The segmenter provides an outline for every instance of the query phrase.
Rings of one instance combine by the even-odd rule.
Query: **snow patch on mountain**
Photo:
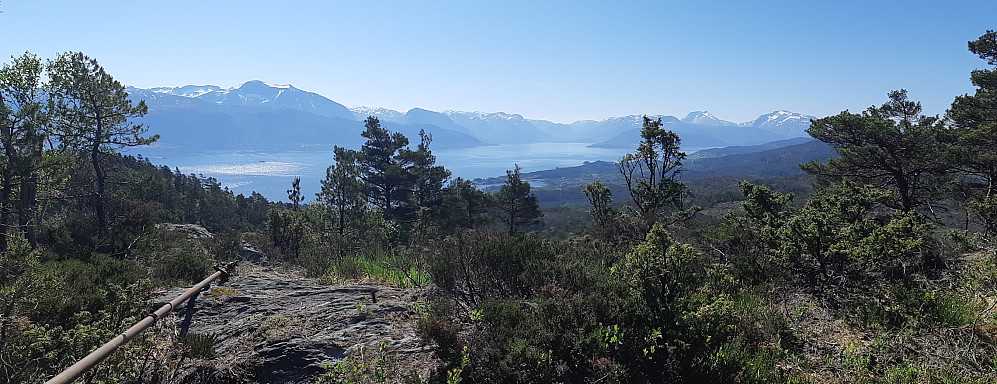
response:
[[[525,120],[525,118],[518,114],[512,114],[501,112],[488,113],[475,111],[476,112],[469,112],[449,110],[441,111],[441,113],[452,118],[460,118],[487,121],[506,120],[504,121]]]
[[[220,87],[212,85],[199,86],[195,85],[185,85],[187,86],[167,87],[157,87],[148,89],[148,91],[155,93],[186,97],[191,98],[197,98],[205,94],[213,92],[221,91]]]
[[[278,84],[255,80],[225,89],[212,85],[192,85],[135,90],[140,97],[150,100],[157,100],[159,105],[183,106],[207,103],[220,105],[255,106],[277,109],[293,109],[324,116],[360,122],[370,116],[376,116],[383,122],[407,125],[434,125],[440,128],[470,135],[484,142],[495,144],[572,140],[580,142],[606,140],[625,131],[639,132],[644,115],[631,115],[607,118],[600,121],[586,120],[564,125],[542,120],[527,119],[516,113],[444,110],[437,112],[417,108],[404,112],[381,107],[356,106],[346,107],[319,94],[301,90],[289,84]],[[777,140],[807,136],[805,131],[810,125],[811,116],[780,110],[759,116],[757,119],[739,124],[723,120],[706,110],[689,112],[683,119],[667,115],[648,115],[651,120],[662,119],[663,128],[680,133],[692,143],[711,135],[726,143],[738,143],[741,137],[755,138],[774,136]]]
[[[290,89],[294,87],[288,84],[276,84],[272,83],[264,82],[265,85],[272,88],[285,89]]]
[[[690,124],[694,124],[714,126],[735,126],[738,124],[723,120],[716,117],[707,111],[694,111],[687,114],[685,118],[681,119],[682,122]]]
[[[775,133],[782,135],[788,138],[807,136],[806,129],[810,127],[810,121],[817,117],[792,112],[784,110],[778,110],[767,114],[763,114],[753,121],[741,123],[739,126],[760,128]]]
[[[362,121],[371,116],[375,116],[382,122],[398,122],[404,115],[404,113],[394,110],[381,107],[372,107],[355,105],[346,107],[354,114],[356,119]]]
[[[301,91],[290,84],[277,84],[253,80],[234,87],[225,89],[212,85],[199,86],[191,85],[172,87],[159,87],[147,89],[151,92],[191,98],[196,98],[221,104],[231,95],[235,95],[238,99],[244,102],[266,103],[274,100],[283,95],[285,91]],[[275,95],[269,95],[276,91]],[[307,94],[311,93],[302,91]]]
[[[808,123],[812,119],[816,119],[815,117],[796,113],[784,110],[778,110],[771,113],[761,115],[753,121],[742,123],[738,125],[745,126],[753,126],[757,127],[768,126],[779,126],[779,125]]]

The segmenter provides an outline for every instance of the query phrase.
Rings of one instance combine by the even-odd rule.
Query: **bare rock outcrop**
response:
[[[361,346],[375,352],[379,346],[387,345],[387,351],[398,356],[397,367],[425,377],[434,365],[431,348],[425,345],[415,333],[415,325],[419,316],[416,310],[425,299],[425,290],[396,288],[373,285],[323,285],[290,272],[244,263],[232,277],[200,295],[194,307],[189,334],[210,335],[217,339],[214,358],[189,360],[175,372],[177,382],[252,382],[285,383],[302,382],[329,371],[329,366],[338,362]],[[180,293],[182,288],[162,292],[156,301],[165,303]],[[184,318],[186,308],[180,308],[177,318]]]
[[[207,239],[213,237],[212,233],[202,226],[194,224],[161,223],[156,225],[156,227],[167,231],[178,232],[184,234],[189,238],[194,239]]]

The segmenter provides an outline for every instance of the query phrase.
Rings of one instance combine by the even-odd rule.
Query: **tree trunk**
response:
[[[339,207],[339,225],[338,230],[340,237],[344,237],[345,227],[345,215],[346,211],[345,206],[342,202]]]
[[[32,249],[37,248],[37,239],[35,230],[37,222],[37,198],[39,179],[39,174],[37,168],[43,152],[43,144],[40,138],[36,136],[36,131],[28,134],[31,153],[26,162],[27,167],[22,169],[21,180],[21,185],[20,224]]]
[[[509,235],[513,235],[515,232],[515,224],[517,216],[516,213],[516,209],[515,198],[510,200],[509,220],[508,218],[509,226]]]
[[[97,117],[96,130],[91,149],[91,159],[97,180],[97,189],[94,201],[95,210],[98,228],[101,232],[106,228],[106,222],[104,202],[106,175],[99,163],[99,154],[103,133],[103,128],[100,114],[98,112]]]
[[[20,224],[24,229],[26,238],[33,249],[37,247],[37,240],[35,230],[35,217],[37,202],[38,178],[37,172],[31,172],[29,176],[21,180],[21,197]]]
[[[2,189],[0,189],[0,251],[6,251],[8,248],[8,244],[7,235],[11,232],[9,227],[10,209],[10,205],[8,201],[10,198],[12,186],[9,176],[10,172],[5,172]]]
[[[16,231],[11,231],[10,227],[11,215],[11,205],[10,200],[13,190],[14,168],[17,162],[14,151],[12,133],[12,127],[4,127],[3,132],[4,156],[5,154],[7,164],[3,170],[3,176],[2,187],[0,187],[0,251],[4,251],[8,249],[8,235]]]

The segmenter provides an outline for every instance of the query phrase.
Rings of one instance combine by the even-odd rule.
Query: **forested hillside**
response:
[[[972,71],[975,94],[957,96],[945,116],[926,116],[904,90],[890,92],[878,107],[814,119],[807,131],[817,141],[793,145],[786,150],[690,160],[682,148],[684,141],[662,118],[641,117],[640,141],[620,161],[561,171],[570,179],[613,174],[574,189],[586,201],[586,210],[542,209],[542,198],[514,163],[495,189],[484,191],[435,163],[433,136],[423,131],[409,137],[371,115],[363,121],[357,150],[335,145],[317,201],[305,205],[298,178],[288,184],[288,204],[272,203],[258,195],[233,195],[214,181],[116,153],[122,148],[146,145],[160,139],[134,120],[148,111],[91,57],[73,51],[45,61],[29,52],[3,65],[0,78],[0,377],[5,382],[42,383],[148,313],[147,299],[154,290],[187,286],[206,276],[215,264],[240,259],[306,275],[317,284],[363,283],[423,289],[428,298],[396,310],[410,315],[419,339],[434,358],[423,363],[422,376],[399,368],[393,340],[337,354],[316,375],[293,374],[294,379],[310,382],[632,383],[765,382],[992,382],[997,380],[997,196],[997,67]],[[256,366],[197,365],[196,375],[177,377],[175,370],[200,361],[229,361],[216,355],[219,334],[176,335],[166,328],[141,336],[85,376],[86,382],[253,382],[286,380]],[[340,349],[314,341],[289,319],[270,317],[238,342],[273,340],[268,335],[306,340],[312,349]],[[989,31],[968,46],[991,66],[997,65],[997,32]],[[379,314],[359,304],[348,321],[377,318]],[[727,161],[752,170],[732,179],[723,170]],[[191,237],[176,228],[195,229],[201,225],[214,235]],[[802,168],[806,175],[788,175],[787,163]],[[818,152],[820,161],[792,164]],[[698,186],[682,176],[701,173]],[[320,305],[301,312],[322,313]]]

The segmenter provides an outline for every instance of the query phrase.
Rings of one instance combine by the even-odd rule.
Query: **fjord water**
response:
[[[178,169],[185,174],[193,174],[216,178],[221,185],[238,194],[250,195],[255,190],[270,200],[287,201],[287,191],[295,177],[301,177],[302,194],[310,201],[321,188],[327,167],[334,162],[332,148],[321,150],[309,148],[298,151],[287,151],[273,152],[254,150],[194,151],[175,148],[152,146],[127,150],[125,154],[134,156],[141,155],[154,164]],[[438,164],[443,165],[452,172],[453,178],[460,177],[470,179],[502,176],[517,164],[526,172],[581,165],[588,161],[617,161],[626,151],[620,149],[588,147],[592,143],[558,143],[542,142],[527,144],[512,144],[458,148],[433,149]]]

